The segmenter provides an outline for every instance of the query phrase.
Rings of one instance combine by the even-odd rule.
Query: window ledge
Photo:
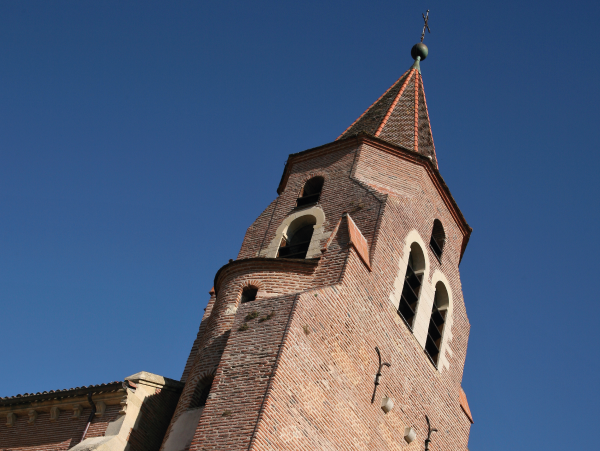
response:
[[[320,206],[319,202],[317,201],[312,203],[299,206],[294,206],[291,211],[293,212],[300,211],[304,209],[310,208],[316,206]]]

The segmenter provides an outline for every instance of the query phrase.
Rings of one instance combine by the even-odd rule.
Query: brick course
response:
[[[43,400],[32,403],[27,403],[27,396],[23,396],[23,403],[7,404],[2,410],[2,416],[0,426],[0,451],[11,451],[16,449],[26,451],[67,450],[79,443],[81,439],[91,412],[91,407],[87,406],[87,400],[83,396],[74,398],[70,404],[62,404],[60,414],[56,420],[50,419],[50,405],[39,405]],[[85,438],[104,436],[108,423],[117,419],[120,408],[119,402],[122,396],[119,392],[115,392],[112,401],[114,405],[107,405],[105,413],[100,417],[94,416]],[[16,413],[16,420],[14,425],[10,427],[6,426],[6,415],[11,411]],[[72,405],[81,404],[83,408],[78,418],[73,418]],[[30,408],[37,411],[37,417],[33,423],[29,423],[27,412]],[[109,399],[102,397],[105,402],[110,403]],[[53,395],[49,395],[50,401]]]
[[[215,293],[206,312],[186,368],[187,382],[173,421],[186,410],[192,392],[201,376],[210,371],[216,374],[209,398],[196,428],[190,450],[313,450],[404,449],[403,433],[405,425],[414,427],[422,444],[426,414],[440,431],[434,438],[432,449],[466,450],[471,422],[461,406],[461,383],[469,330],[463,299],[458,266],[471,231],[431,159],[366,135],[361,135],[290,156],[279,189],[279,195],[248,229],[237,260],[224,266],[215,277]],[[446,366],[434,366],[417,339],[398,314],[390,297],[405,269],[407,236],[415,232],[428,245],[434,219],[442,221],[447,239],[441,261],[425,246],[428,264],[424,284],[431,293],[434,274],[442,274],[452,295],[452,311],[444,333]],[[317,175],[326,179],[318,205],[325,217],[321,258],[299,262],[259,257],[287,216],[300,210],[295,201],[305,181]],[[392,367],[384,369],[375,404],[370,404],[377,364],[376,345]],[[256,301],[238,304],[242,287],[249,283],[260,288]],[[351,244],[349,229],[362,234],[361,257]],[[383,396],[393,398],[396,407],[386,415],[379,406]],[[356,231],[350,228],[345,212],[350,214]],[[256,311],[260,318],[247,320],[248,313]],[[372,272],[363,261],[368,251]]]
[[[8,398],[0,398],[0,413],[5,418],[16,418],[13,425],[0,425],[0,451],[14,451],[18,450],[37,451],[65,450],[74,448],[84,450],[100,449],[140,451],[155,451],[159,449],[181,392],[182,384],[150,373],[141,372],[127,378],[127,382],[119,382],[32,394],[20,395]],[[81,440],[93,410],[87,394],[91,395],[97,409],[82,443]],[[31,422],[29,414],[33,409],[37,413]]]

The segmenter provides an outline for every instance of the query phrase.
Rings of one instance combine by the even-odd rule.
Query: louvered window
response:
[[[324,182],[323,177],[314,177],[305,183],[300,195],[297,200],[297,207],[313,204],[319,201]]]
[[[404,284],[399,305],[398,312],[412,331],[416,314],[416,312],[422,283],[423,273],[416,268],[415,262],[413,256],[413,251],[411,251],[407,268]]]
[[[295,258],[302,259],[306,258],[307,252],[310,244],[314,229],[313,225],[309,224],[300,228],[292,236],[287,239],[284,238],[281,243],[279,251],[279,258]]]
[[[437,366],[439,362],[445,325],[449,302],[446,288],[441,282],[437,282],[436,289],[432,311],[429,323],[428,332],[425,349],[432,362]]]
[[[442,253],[445,245],[446,237],[445,232],[441,223],[438,219],[435,218],[430,241],[430,246],[437,259],[441,262]]]

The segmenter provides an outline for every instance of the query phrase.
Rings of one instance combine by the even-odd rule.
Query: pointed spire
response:
[[[421,74],[420,64],[428,55],[428,48],[422,42],[415,45],[411,50],[411,55],[415,61],[412,67],[406,72],[341,135],[336,139],[343,139],[363,132],[431,158],[437,168],[437,162]]]

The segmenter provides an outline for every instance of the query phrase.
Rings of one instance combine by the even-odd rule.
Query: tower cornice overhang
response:
[[[293,165],[300,162],[337,151],[361,145],[366,144],[410,162],[422,166],[428,174],[432,182],[461,230],[463,236],[459,264],[465,251],[473,229],[469,225],[457,204],[443,178],[431,158],[376,137],[365,132],[364,132],[317,147],[289,155],[277,191],[278,195],[283,192],[290,176]]]
[[[222,284],[226,277],[237,272],[245,272],[255,267],[257,272],[262,271],[279,272],[284,273],[293,271],[310,272],[314,272],[319,263],[320,258],[302,259],[288,259],[278,258],[257,257],[235,260],[221,267],[217,272],[214,279],[214,291],[217,296]]]

